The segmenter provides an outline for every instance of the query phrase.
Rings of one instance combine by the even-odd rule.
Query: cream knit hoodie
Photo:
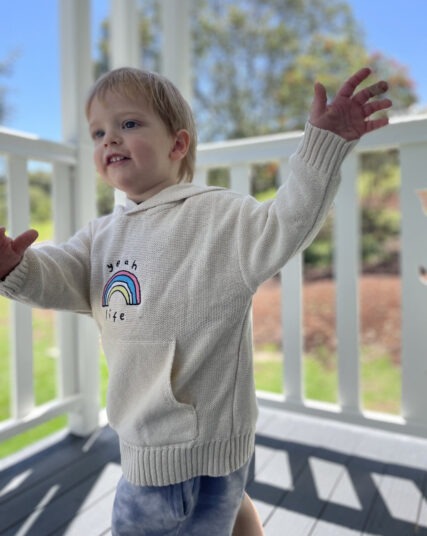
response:
[[[253,452],[257,411],[252,366],[251,300],[259,284],[275,274],[296,253],[310,243],[327,215],[339,183],[339,168],[345,155],[354,145],[329,132],[307,125],[306,132],[295,155],[291,159],[291,173],[273,201],[262,203],[224,189],[181,184],[168,187],[139,206],[129,201],[127,207],[117,207],[113,214],[94,221],[61,246],[30,247],[21,263],[0,285],[0,292],[5,296],[39,306],[91,314],[99,325],[110,374],[107,404],[108,419],[119,436],[124,477],[136,485],[169,485],[200,475],[221,476],[236,470],[248,460]]]

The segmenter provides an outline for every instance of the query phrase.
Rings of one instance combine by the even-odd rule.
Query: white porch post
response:
[[[61,41],[63,138],[65,142],[73,144],[77,151],[77,165],[75,170],[74,185],[74,221],[75,229],[80,228],[96,216],[96,177],[93,165],[92,148],[84,112],[85,97],[93,78],[92,71],[90,28],[90,0],[61,0],[60,6],[61,16]],[[99,410],[99,349],[98,336],[92,320],[83,316],[62,318],[60,341],[62,347],[73,342],[72,354],[68,349],[67,355],[73,355],[75,364],[75,375],[77,393],[82,396],[83,403],[80,411],[70,415],[70,431],[80,435],[87,435],[97,427]]]
[[[136,0],[111,0],[110,25],[111,36],[110,37],[110,65],[111,69],[128,66],[129,67],[140,67],[141,60],[139,32],[139,20]],[[126,195],[123,192],[116,189],[114,192],[115,200],[115,204],[125,204]]]
[[[112,69],[126,66],[133,67],[140,67],[141,62],[141,58],[139,42],[139,35],[138,12],[137,5],[135,0],[111,0],[111,5],[110,28],[111,33],[110,46],[110,61]]]
[[[427,290],[421,283],[419,277],[419,268],[426,265],[426,243],[427,219],[417,199],[417,190],[425,189],[427,181],[427,148],[425,143],[410,144],[400,147],[401,179],[401,197],[402,227],[401,231],[402,313],[402,412],[404,419],[426,426],[427,421],[427,391],[426,387],[427,369]]]
[[[186,99],[191,105],[192,97],[191,64],[191,33],[190,14],[191,0],[160,0],[162,19],[162,36],[163,40],[162,57],[162,74],[168,78],[176,85]]]

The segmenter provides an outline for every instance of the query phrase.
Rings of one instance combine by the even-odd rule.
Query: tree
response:
[[[312,98],[314,82],[319,78],[332,94],[349,74],[366,64],[372,65],[379,75],[392,81],[390,93],[395,109],[406,108],[417,100],[405,68],[380,53],[369,58],[363,42],[363,31],[356,22],[349,6],[342,0],[193,0],[195,4],[192,21],[193,40],[194,108],[201,141],[236,138],[303,128]],[[140,28],[145,68],[160,70],[159,54],[161,39],[159,4],[154,0],[144,0]],[[104,23],[99,49],[98,71],[108,69],[108,24]]]
[[[144,57],[144,68],[155,71],[160,71],[160,51],[161,45],[160,40],[161,36],[160,25],[160,11],[158,2],[155,0],[144,0],[143,6],[140,13],[139,30],[140,42]],[[108,18],[101,23],[101,33],[98,45],[98,56],[94,65],[94,72],[96,78],[111,68],[109,57],[109,38],[110,34],[109,21]]]
[[[200,138],[206,140],[242,137],[303,128],[312,98],[314,82],[320,78],[332,95],[347,76],[365,64],[372,64],[384,78],[398,72],[398,86],[394,76],[390,94],[397,108],[405,107],[414,102],[415,96],[404,69],[400,67],[395,71],[389,68],[393,62],[384,56],[368,57],[363,41],[363,32],[356,23],[346,2],[335,0],[235,0],[231,1],[199,0],[201,8],[194,26],[195,44],[195,108],[200,127]]]

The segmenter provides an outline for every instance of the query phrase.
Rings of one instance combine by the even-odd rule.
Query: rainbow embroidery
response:
[[[104,288],[102,299],[102,306],[106,307],[109,305],[112,295],[117,292],[122,295],[127,305],[137,305],[141,303],[141,292],[138,280],[134,274],[124,270],[116,273],[109,279]]]

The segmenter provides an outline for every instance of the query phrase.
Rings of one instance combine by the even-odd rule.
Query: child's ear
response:
[[[183,159],[186,155],[188,151],[190,143],[190,136],[187,130],[181,128],[175,135],[175,141],[173,146],[169,155],[172,160],[178,161]]]

